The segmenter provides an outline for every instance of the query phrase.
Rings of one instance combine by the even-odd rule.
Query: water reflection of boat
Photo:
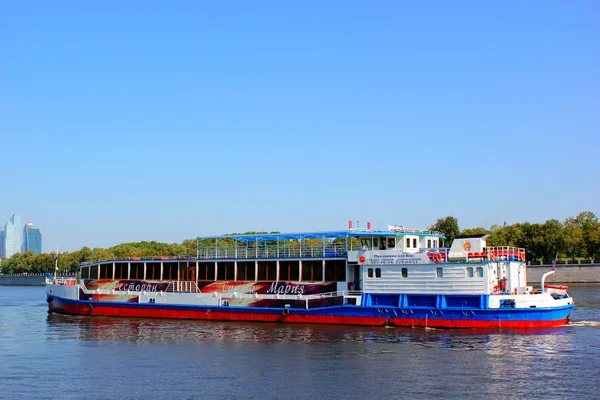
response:
[[[204,320],[334,324],[380,326],[439,328],[538,328],[559,326],[568,323],[573,304],[565,289],[562,295],[542,283],[540,292],[527,285],[525,251],[519,248],[487,246],[484,235],[457,237],[449,249],[440,247],[443,236],[437,232],[410,230],[391,225],[388,230],[356,230],[287,234],[238,235],[212,237],[215,247],[198,250],[197,258],[167,257],[103,260],[81,264],[79,279],[56,278],[47,280],[47,299],[50,312],[79,315]]]

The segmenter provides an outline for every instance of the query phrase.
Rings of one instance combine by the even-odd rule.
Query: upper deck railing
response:
[[[291,258],[343,258],[347,256],[346,246],[336,245],[326,247],[318,246],[307,246],[289,247],[285,248],[275,245],[269,245],[258,248],[207,248],[199,249],[198,254],[198,259],[268,259]]]
[[[220,247],[202,248],[198,249],[198,257],[192,256],[156,256],[116,258],[92,260],[81,263],[81,266],[85,266],[103,262],[156,261],[197,261],[235,259],[284,259],[307,258],[343,258],[347,257],[347,251],[344,245],[328,245],[327,247],[317,246],[307,246],[285,247],[274,245],[268,245],[257,248],[235,247]]]

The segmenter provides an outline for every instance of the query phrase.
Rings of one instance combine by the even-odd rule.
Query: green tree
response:
[[[565,253],[571,257],[572,261],[575,261],[575,258],[583,255],[584,251],[583,231],[582,227],[575,218],[570,217],[565,220],[563,224],[565,237],[564,244]]]
[[[476,228],[467,228],[460,232],[460,235],[483,235],[488,234],[491,232],[490,231],[482,227],[478,227]]]
[[[446,242],[449,246],[457,235],[458,236],[460,232],[459,228],[458,221],[455,217],[451,216],[447,216],[442,218],[438,218],[434,224],[429,227],[429,230],[437,231],[443,234],[446,238]]]

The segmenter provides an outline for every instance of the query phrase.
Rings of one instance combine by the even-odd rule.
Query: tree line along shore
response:
[[[502,226],[494,225],[487,229],[482,227],[459,229],[458,220],[452,216],[440,217],[428,229],[441,232],[446,238],[445,242],[448,247],[455,237],[461,235],[488,234],[487,242],[488,246],[512,246],[525,248],[527,252],[527,260],[533,262],[551,263],[558,253],[560,262],[583,260],[591,261],[600,259],[600,221],[592,211],[584,211],[573,217],[566,218],[563,222],[553,219],[548,220],[544,223],[515,223],[508,226],[505,222]],[[76,251],[61,253],[58,259],[58,271],[66,273],[77,273],[82,262],[104,259],[116,259],[132,257],[165,257],[184,256],[195,257],[198,248],[214,247],[216,245],[225,247],[233,245],[233,240],[222,239],[216,244],[214,239],[187,239],[179,244],[175,243],[171,244],[153,241],[146,241],[120,244],[106,249],[85,247]],[[38,255],[26,251],[1,260],[0,272],[4,274],[27,273],[42,273],[54,271],[55,263],[51,252]],[[319,246],[322,242],[318,239],[306,239],[303,244]],[[289,241],[289,247],[299,246],[297,242]],[[251,233],[268,233],[266,232],[247,232]]]

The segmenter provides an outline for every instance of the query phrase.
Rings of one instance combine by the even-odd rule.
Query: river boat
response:
[[[215,246],[197,249],[196,257],[140,257],[82,262],[77,278],[47,277],[46,292],[49,312],[78,315],[237,321],[336,324],[374,326],[438,328],[539,328],[560,326],[569,322],[574,302],[567,292],[546,286],[544,281],[554,270],[544,274],[539,290],[527,285],[526,253],[522,248],[486,245],[486,235],[459,236],[453,240],[450,248],[444,247],[445,236],[437,232],[409,229],[395,225],[382,229],[353,229],[350,222],[348,230],[324,232],[229,235],[208,237]]]

